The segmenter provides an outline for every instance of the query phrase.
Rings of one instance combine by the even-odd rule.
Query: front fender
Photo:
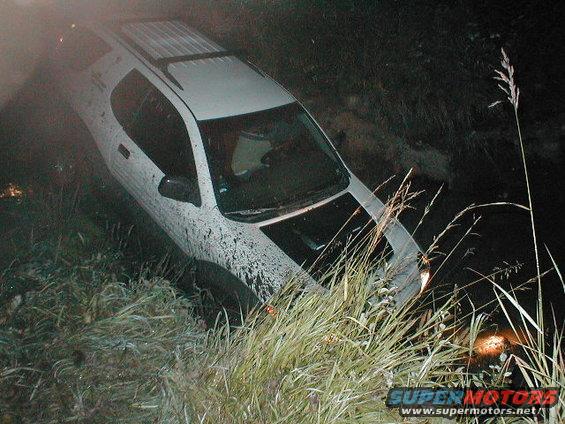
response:
[[[241,305],[244,310],[248,310],[262,303],[255,293],[249,289],[249,282],[244,282],[239,278],[226,269],[215,263],[203,260],[199,260],[196,264],[196,283],[204,288],[209,289],[218,300],[226,300]]]

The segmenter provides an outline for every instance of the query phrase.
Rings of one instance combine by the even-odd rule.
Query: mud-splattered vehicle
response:
[[[264,302],[293,275],[307,271],[306,278],[312,282],[316,279],[315,262],[318,270],[338,256],[343,246],[353,239],[359,239],[376,225],[384,204],[351,173],[314,119],[294,97],[278,84],[235,52],[224,48],[179,20],[144,19],[72,26],[59,38],[52,61],[64,95],[88,128],[105,164],[117,181],[142,207],[187,256],[195,259],[199,276],[221,282],[230,291],[246,290]],[[394,221],[388,227],[376,254],[385,255],[387,266],[401,267],[392,283],[398,287],[396,299],[403,302],[420,292],[429,280],[429,270],[420,266],[420,249],[401,223]]]

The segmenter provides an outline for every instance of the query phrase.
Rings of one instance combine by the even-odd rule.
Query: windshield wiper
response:
[[[300,200],[272,207],[267,207],[252,209],[231,211],[223,213],[227,216],[252,217],[253,217],[267,213],[272,212],[288,211],[289,210],[297,209],[302,206],[302,207],[312,203],[304,200],[306,199],[300,199]]]
[[[328,192],[337,185],[335,184],[324,184],[308,191],[299,197],[294,199],[290,198],[280,201],[280,203],[275,206],[270,206],[259,208],[231,211],[223,213],[227,216],[254,217],[269,212],[276,212],[294,210],[311,205],[323,199]]]
[[[258,215],[267,212],[274,211],[279,209],[281,208],[275,207],[268,207],[266,208],[260,208],[254,209],[240,210],[225,212],[225,215],[230,216],[241,216],[245,217]]]

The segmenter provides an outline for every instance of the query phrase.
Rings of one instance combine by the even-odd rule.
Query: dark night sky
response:
[[[533,0],[479,0],[470,2],[482,27],[487,31],[500,34],[500,42],[512,55],[514,65],[518,72],[519,84],[533,87],[540,84],[544,86],[542,91],[545,98],[536,98],[535,105],[525,104],[550,111],[564,112],[563,92],[563,65],[565,61],[565,30],[563,24],[565,17],[565,2],[558,0],[549,0],[545,1]]]

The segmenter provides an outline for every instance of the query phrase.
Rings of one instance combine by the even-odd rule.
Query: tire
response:
[[[230,311],[247,313],[258,306],[262,303],[252,290],[243,282],[238,278],[220,266],[211,262],[203,261],[198,261],[196,265],[196,281],[198,286],[203,289],[210,291],[215,301]]]

